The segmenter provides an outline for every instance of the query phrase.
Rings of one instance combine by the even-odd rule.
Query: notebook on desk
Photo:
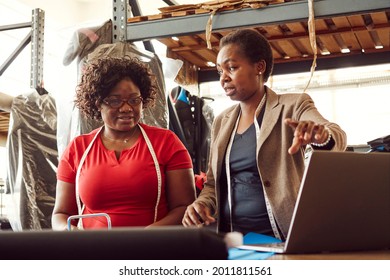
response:
[[[344,152],[314,151],[310,158],[303,176],[297,201],[286,241],[282,243],[242,245],[237,248],[269,252],[284,253],[307,253],[345,251],[385,249],[390,247],[390,153],[362,153]]]

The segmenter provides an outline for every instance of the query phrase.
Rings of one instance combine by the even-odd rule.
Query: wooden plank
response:
[[[299,40],[300,42],[304,47],[307,51],[309,56],[313,56],[313,51],[308,37],[306,38],[300,38]],[[320,53],[318,49],[317,52],[318,55]]]
[[[352,27],[357,26],[364,26],[365,24],[365,23],[362,16],[360,15],[351,15],[353,16],[348,16],[348,20],[350,23]]]
[[[368,31],[359,31],[355,33],[359,41],[361,46],[366,50],[371,49],[375,49],[375,45],[371,38],[371,37]]]
[[[287,23],[286,26],[294,33],[305,33],[306,31],[306,30],[303,25],[299,22],[295,22],[297,23]]]
[[[180,44],[185,46],[192,45],[198,45],[199,43],[200,42],[193,37],[191,36],[180,36],[179,38],[178,36]]]
[[[328,26],[324,20],[322,19],[318,19],[316,20],[315,21],[315,27],[316,31],[325,31],[329,30]]]
[[[129,23],[132,23],[146,21],[148,20],[148,17],[146,16],[135,16],[137,17],[132,17],[127,19],[128,24]]]
[[[249,0],[245,1],[231,0],[224,0],[223,2],[219,1],[209,1],[197,4],[187,4],[164,7],[159,8],[160,12],[168,14],[169,12],[173,16],[184,16],[186,12],[191,14],[196,13],[204,13],[209,12],[214,9],[218,9],[218,11],[225,11],[239,9],[248,7],[257,8],[263,7],[269,4],[277,4],[284,3],[284,0]]]
[[[378,35],[381,42],[384,47],[390,47],[390,28],[385,29],[377,30]]]
[[[272,51],[274,59],[275,60],[284,58],[282,57],[284,56],[280,56],[282,55],[278,52],[273,48],[272,47]]]
[[[165,18],[168,18],[172,16],[171,14],[159,13],[161,14],[151,15],[146,16],[148,17],[148,20],[157,20]]]
[[[210,11],[205,9],[196,9],[195,12],[195,14],[199,14],[210,13]]]
[[[190,15],[195,14],[195,10],[190,10],[188,11],[182,11],[172,12],[171,15],[173,17],[180,17]]]
[[[339,29],[351,27],[351,24],[349,22],[347,17],[343,16],[344,17],[338,17],[332,18],[333,21],[336,27]]]
[[[270,44],[272,48],[274,59],[285,59],[283,58],[287,55],[283,49],[280,45],[279,42],[275,41],[273,42],[270,43]]]
[[[195,53],[191,52],[177,52],[177,54],[184,58],[187,61],[194,65],[195,65],[199,67],[207,67],[207,66],[206,62],[197,55]]]
[[[167,37],[168,38],[162,38],[157,41],[159,41],[165,45],[169,48],[173,48],[181,46],[179,42]]]
[[[322,35],[320,36],[319,36],[324,45],[328,50],[331,53],[340,53],[340,45],[339,47],[336,41],[332,35]]]
[[[359,43],[354,33],[350,32],[351,33],[347,33],[345,32],[340,34],[344,41],[346,45],[351,51],[354,50],[361,50],[360,44]]]
[[[219,42],[222,37],[219,33],[212,33],[210,37],[210,41],[212,44],[213,45],[218,45]],[[206,45],[206,34],[204,33],[200,34],[197,35],[197,36],[202,39],[205,43]]]
[[[291,58],[298,57],[302,57],[302,53],[292,44],[290,40],[280,40],[279,43],[279,45],[283,50],[286,55]]]
[[[230,33],[231,30],[227,30],[223,31],[218,31],[218,32],[221,36],[222,37],[223,37]]]
[[[211,50],[207,49],[199,49],[201,50],[197,50],[193,52],[199,55],[199,57],[200,57],[204,59],[207,65],[207,62],[211,62],[216,63],[217,53]]]
[[[157,9],[162,13],[170,13],[180,11],[195,10],[195,9],[200,7],[200,5],[190,4],[181,4],[183,5],[178,5],[163,7]]]
[[[263,29],[268,33],[266,34],[270,37],[277,36],[282,36],[283,34],[282,30],[276,25],[271,25],[273,26],[263,26]]]
[[[373,21],[375,25],[382,24],[390,23],[389,22],[389,20],[388,20],[385,12],[381,12],[379,13],[372,13],[370,14]]]
[[[10,117],[10,113],[2,111],[0,111],[0,132],[4,132],[6,134],[8,132],[9,126]]]
[[[210,40],[211,44],[212,50],[218,52],[219,48],[219,42],[222,37],[221,35],[216,33],[212,33],[211,36]],[[207,49],[207,43],[206,36],[203,32],[202,34],[198,34],[197,36],[202,42],[202,44],[203,48]]]
[[[307,56],[311,54],[312,54],[311,47],[307,48],[305,44],[303,44],[301,39],[291,39],[290,42],[292,42],[292,43],[300,54],[300,57]]]

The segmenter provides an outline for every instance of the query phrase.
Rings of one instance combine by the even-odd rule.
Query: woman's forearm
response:
[[[52,215],[52,229],[56,231],[62,231],[67,230],[67,220],[69,216],[70,215],[59,213]]]

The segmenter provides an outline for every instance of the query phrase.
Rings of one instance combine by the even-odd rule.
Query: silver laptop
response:
[[[243,245],[237,248],[280,253],[307,253],[364,250],[385,249],[390,248],[390,153],[362,153],[346,152],[316,151],[310,157],[304,174],[286,241],[281,243]]]

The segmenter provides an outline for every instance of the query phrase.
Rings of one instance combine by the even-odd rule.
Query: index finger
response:
[[[215,221],[215,220],[210,214],[210,209],[207,207],[201,204],[195,204],[194,207],[195,211],[196,209],[196,214],[198,217],[199,221],[205,224],[205,225],[209,225],[211,223]]]

